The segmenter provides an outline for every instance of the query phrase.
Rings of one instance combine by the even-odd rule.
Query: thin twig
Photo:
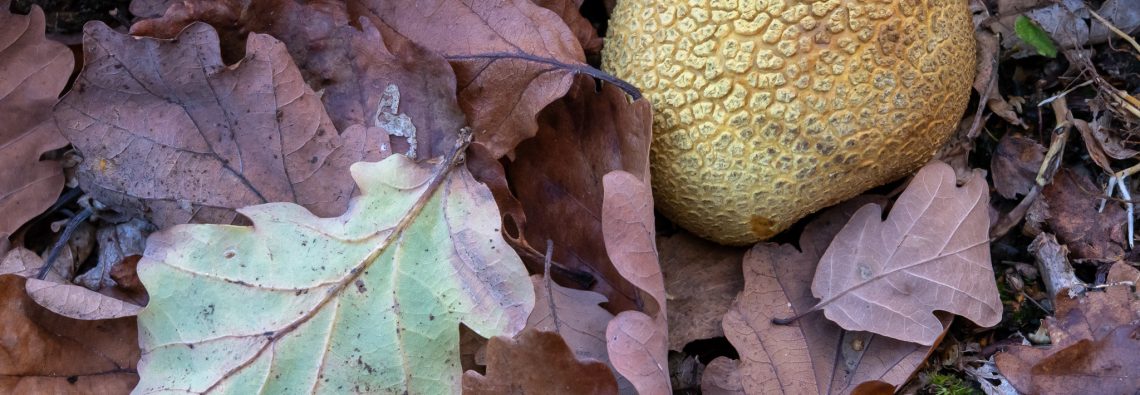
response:
[[[1129,35],[1120,30],[1112,24],[1090,8],[1088,10],[1092,16],[1096,19],[1108,29],[1133,46],[1133,48],[1140,52],[1140,44],[1134,39]]]
[[[80,224],[89,219],[94,212],[89,208],[85,208],[75,216],[70,219],[59,238],[53,246],[43,265],[37,274],[36,278],[40,280],[44,279],[61,253],[62,249],[67,243]]]

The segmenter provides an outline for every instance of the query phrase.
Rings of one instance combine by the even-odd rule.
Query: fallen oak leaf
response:
[[[610,359],[607,344],[606,332],[608,324],[613,320],[614,315],[600,306],[608,300],[602,295],[595,292],[563,287],[553,281],[544,281],[545,277],[541,275],[535,275],[531,277],[536,296],[535,307],[528,319],[527,329],[558,333],[579,359],[594,359],[605,363],[611,370],[617,381],[619,393],[633,393],[634,385],[617,371]]]
[[[144,356],[139,365],[141,380],[137,391],[237,392],[266,391],[456,393],[460,388],[459,323],[485,337],[512,335],[522,329],[534,303],[533,291],[518,257],[500,237],[500,220],[489,191],[456,162],[466,145],[461,145],[433,170],[396,154],[378,163],[355,163],[350,169],[362,192],[339,218],[319,218],[293,203],[274,203],[239,209],[254,226],[180,225],[151,235],[138,272],[152,299],[138,318]]]
[[[633,384],[639,394],[663,394],[671,392],[668,358],[668,327],[664,281],[658,261],[655,236],[653,201],[650,186],[635,175],[624,171],[614,171],[603,176],[605,195],[602,214],[602,225],[606,250],[616,269],[637,288],[638,309],[620,312],[606,327],[607,349],[614,368]]]
[[[491,338],[487,347],[487,374],[481,375],[472,371],[465,372],[463,379],[463,394],[618,394],[617,383],[605,364],[595,360],[580,360],[557,333],[526,329],[513,339],[498,336]]]
[[[578,40],[588,58],[593,59],[600,56],[601,49],[603,45],[603,39],[599,37],[595,28],[589,20],[582,15],[580,11],[584,0],[534,0],[534,4],[548,9],[559,15],[574,34]]]
[[[8,0],[2,0],[0,5],[0,58],[0,111],[4,120],[0,125],[0,153],[5,165],[0,171],[0,214],[0,256],[7,250],[7,238],[26,222],[50,207],[64,186],[63,168],[58,161],[40,161],[41,154],[66,146],[67,142],[49,120],[51,107],[66,84],[74,65],[71,51],[64,45],[45,38],[45,18],[43,10],[34,5],[27,16],[11,14]]]
[[[1005,134],[1001,139],[992,156],[990,169],[992,173],[994,187],[998,194],[1007,199],[1015,199],[1019,194],[1025,196],[1036,184],[1036,177],[1044,158],[1045,148],[1034,140],[1015,134]]]
[[[579,359],[594,359],[610,365],[606,346],[605,333],[607,324],[613,319],[613,315],[599,305],[607,302],[604,296],[595,292],[567,288],[550,281],[550,288],[546,287],[545,276],[534,274],[531,278],[535,291],[535,306],[528,318],[526,328],[544,332],[557,332]]]
[[[608,239],[621,236],[605,229],[606,210],[612,205],[629,206],[617,196],[608,195],[604,183],[606,175],[614,171],[628,172],[646,184],[649,178],[649,152],[651,128],[651,108],[646,100],[630,102],[625,94],[613,86],[603,86],[601,92],[595,89],[594,81],[589,76],[579,76],[568,94],[545,108],[540,115],[538,135],[517,145],[513,160],[505,164],[504,172],[510,187],[496,195],[497,203],[512,217],[503,219],[516,231],[507,238],[519,251],[535,250],[532,246],[543,246],[548,239],[554,242],[553,261],[568,269],[588,273],[594,280],[589,289],[605,295],[609,302],[608,309],[615,314],[625,310],[653,307],[613,262]],[[553,278],[559,278],[556,270]]]
[[[135,316],[142,308],[144,302],[123,296],[113,291],[102,293],[74,284],[55,270],[47,271],[44,279],[36,279],[45,261],[33,252],[21,247],[17,247],[8,252],[0,263],[0,275],[9,274],[27,278],[24,287],[31,300],[48,310],[62,316],[80,320],[99,320]]]
[[[865,332],[848,332],[824,317],[821,311],[811,309],[816,304],[810,288],[810,282],[820,258],[834,238],[860,206],[867,204],[883,204],[886,198],[872,196],[860,196],[825,211],[805,226],[799,242],[800,251],[788,244],[760,243],[748,251],[743,262],[745,286],[722,321],[725,334],[741,356],[738,373],[716,380],[717,386],[738,387],[730,378],[736,377],[742,392],[754,394],[783,393],[818,393],[823,394],[848,393],[861,384],[870,381],[884,381],[896,386],[903,384],[925,360],[931,348]],[[773,325],[771,318],[799,313],[800,317],[794,326]],[[731,374],[731,364],[722,361],[719,369],[730,370],[717,373],[723,375]]]
[[[209,23],[220,32],[223,57],[239,58],[244,51],[248,32],[269,34],[283,43],[311,89],[321,92],[320,98],[335,127],[342,131],[354,125],[379,127],[389,134],[393,152],[407,153],[421,159],[428,159],[445,154],[466,121],[457,101],[455,75],[449,63],[440,56],[398,35],[381,36],[380,31],[367,20],[349,17],[348,4],[342,2],[240,1],[187,0],[174,3],[161,17],[141,21],[131,26],[132,34],[172,39],[187,26],[197,21]]]
[[[0,392],[11,394],[32,394],[36,393],[59,394],[72,393],[117,394],[129,392],[139,380],[134,366],[139,358],[136,323],[134,317],[106,320],[76,320],[55,314],[37,305],[25,293],[25,279],[17,276],[0,275],[0,331],[6,340],[0,342]]]
[[[612,364],[621,375],[632,383],[637,393],[648,394],[664,394],[671,393],[671,385],[668,368],[667,351],[667,325],[662,318],[653,317],[638,311],[626,311],[617,315],[609,324],[606,331],[607,347]]]
[[[1002,309],[988,251],[988,187],[983,178],[977,174],[962,187],[956,187],[954,170],[942,162],[932,162],[921,169],[898,199],[886,220],[882,222],[882,208],[877,205],[867,205],[858,210],[835,238],[820,260],[812,285],[812,292],[820,300],[813,309],[822,309],[828,319],[851,331],[867,331],[905,341],[931,346],[944,333],[944,324],[933,312],[938,310],[960,315],[983,327],[995,326],[1001,319]]]
[[[739,361],[730,359],[726,357],[718,357],[707,365],[702,374],[701,381],[701,390],[702,394],[715,395],[742,395],[746,393],[741,381],[739,365]]]
[[[1102,190],[1086,175],[1077,172],[1069,168],[1062,168],[1057,172],[1052,182],[1043,188],[1041,197],[1048,209],[1048,216],[1045,222],[1056,235],[1058,240],[1070,250],[1074,259],[1091,259],[1109,261],[1124,259],[1132,252],[1127,251],[1128,238],[1124,225],[1127,220],[1126,209],[1120,204],[1108,203],[1103,210],[1097,210],[1097,203],[1102,197]]]
[[[548,105],[568,93],[577,75],[589,75],[620,87],[636,98],[640,97],[636,88],[586,64],[583,49],[572,31],[555,12],[538,6],[529,0],[511,0],[499,2],[489,2],[470,0],[445,0],[409,2],[364,0],[356,10],[363,16],[369,17],[385,36],[398,34],[443,55],[452,65],[455,70],[459,88],[459,103],[476,131],[475,142],[485,146],[495,159],[511,153],[521,141],[534,137],[539,128],[536,117]]]
[[[669,236],[658,236],[657,243],[666,289],[669,296],[669,350],[681,351],[690,341],[724,336],[720,319],[731,306],[733,300],[741,290],[744,284],[740,263],[747,249],[722,246],[699,238],[685,231]]]
[[[316,94],[305,85],[282,44],[269,36],[250,34],[246,58],[233,67],[226,67],[219,58],[217,33],[206,24],[192,24],[174,41],[132,37],[115,32],[100,22],[85,26],[84,45],[88,60],[74,87],[55,108],[55,122],[84,158],[76,171],[82,188],[100,201],[122,211],[144,216],[160,228],[188,222],[230,223],[236,219],[235,208],[267,202],[296,202],[320,215],[339,215],[356,189],[345,170],[354,161],[379,159],[381,151],[378,133],[359,126],[338,135]]]

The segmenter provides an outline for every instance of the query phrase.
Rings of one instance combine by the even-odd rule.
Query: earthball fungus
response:
[[[968,101],[975,70],[974,34],[966,0],[619,0],[610,21],[601,67],[641,88],[654,106],[654,139],[651,151],[652,177],[656,206],[668,217],[699,236],[724,244],[741,245],[772,237],[806,215],[908,174],[926,162],[951,135]]]

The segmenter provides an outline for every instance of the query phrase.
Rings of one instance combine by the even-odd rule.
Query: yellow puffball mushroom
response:
[[[966,0],[619,0],[610,21],[602,62],[603,69],[639,87],[654,106],[654,137],[651,150],[652,178],[656,206],[668,217],[699,236],[724,244],[741,245],[769,238],[811,213],[908,174],[929,160],[955,129],[967,103],[975,70],[974,34]]]

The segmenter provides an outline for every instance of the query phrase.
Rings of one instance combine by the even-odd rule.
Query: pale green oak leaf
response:
[[[350,170],[361,191],[344,216],[320,219],[298,205],[287,203],[262,204],[238,210],[252,221],[253,227],[221,225],[179,225],[151,236],[138,272],[152,299],[138,316],[143,354],[135,393],[230,393],[234,394],[355,393],[397,393],[430,394],[457,393],[461,386],[458,324],[462,323],[484,337],[512,336],[523,328],[534,303],[533,290],[521,260],[501,237],[499,212],[487,187],[475,181],[465,167],[448,160],[435,170],[396,154],[378,163],[355,163]]]

